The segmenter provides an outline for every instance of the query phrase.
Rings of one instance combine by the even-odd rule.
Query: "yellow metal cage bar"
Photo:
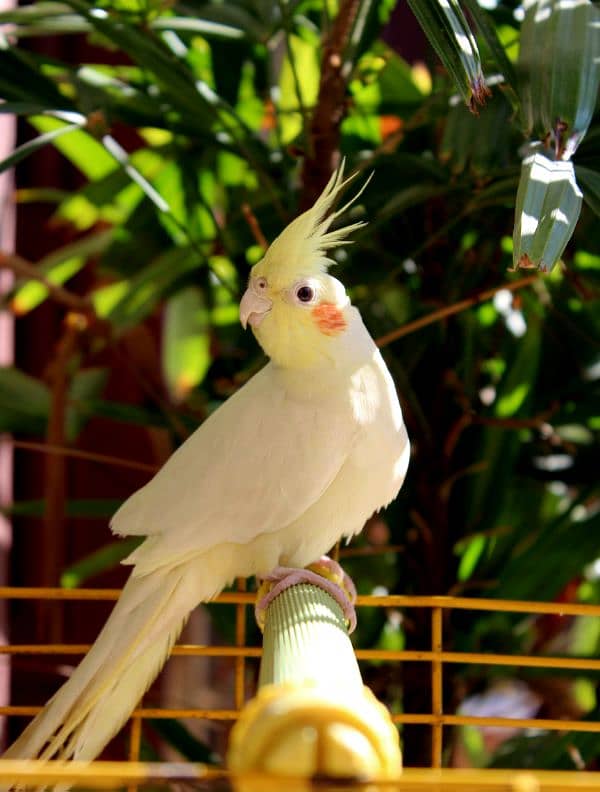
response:
[[[489,726],[597,733],[600,741],[600,723],[596,721],[482,717],[445,713],[443,703],[443,673],[445,665],[454,663],[592,671],[600,672],[600,659],[588,658],[459,652],[445,651],[443,647],[443,622],[445,613],[454,610],[524,613],[529,615],[582,616],[600,617],[600,606],[580,604],[513,601],[458,597],[388,595],[384,596],[358,596],[357,607],[428,609],[431,614],[431,644],[429,649],[393,651],[378,649],[360,649],[356,652],[358,659],[394,662],[427,662],[431,669],[431,712],[393,714],[393,721],[398,724],[419,724],[431,727],[431,770],[428,777],[432,785],[439,771],[443,773],[443,789],[453,789],[454,780],[460,779],[461,789],[470,789],[469,774],[441,770],[444,726]],[[232,722],[238,717],[246,699],[245,681],[247,659],[261,657],[261,648],[246,646],[246,608],[254,605],[254,595],[245,591],[245,582],[239,580],[236,591],[221,594],[214,602],[236,605],[235,645],[217,646],[177,644],[172,651],[175,656],[234,658],[234,705],[233,709],[161,708],[139,706],[131,716],[128,770],[117,770],[123,763],[94,763],[95,768],[107,767],[106,784],[117,776],[124,784],[134,784],[149,777],[148,773],[157,772],[165,780],[170,770],[155,771],[154,767],[139,762],[143,720],[149,718],[190,718]],[[0,587],[0,600],[33,599],[51,601],[112,601],[118,599],[119,589],[77,589]],[[0,655],[84,655],[90,646],[78,644],[8,644],[0,646]],[[574,777],[564,786],[557,782],[563,777],[560,773],[536,774],[536,785],[522,790],[582,788],[600,790],[600,774],[594,774],[581,788],[573,780],[590,774],[566,774]],[[517,789],[508,777],[483,770],[487,782],[479,781],[479,788]],[[2,716],[33,716],[42,708],[35,706],[2,706],[0,710]],[[173,772],[196,773],[195,778],[208,778],[224,773],[192,764],[185,772],[177,764]],[[426,778],[415,771],[407,771],[402,784],[411,779],[415,789],[424,788]],[[77,771],[58,765],[52,772],[65,775]],[[0,762],[0,782],[10,770],[5,762]]]

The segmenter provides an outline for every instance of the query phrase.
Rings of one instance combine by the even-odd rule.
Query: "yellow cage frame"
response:
[[[534,602],[443,596],[358,596],[357,607],[424,609],[431,611],[431,649],[421,651],[407,650],[360,649],[356,651],[358,660],[369,660],[430,663],[431,670],[432,712],[418,714],[404,713],[392,715],[397,724],[419,724],[431,727],[431,770],[405,770],[401,784],[402,789],[437,787],[441,789],[512,789],[524,791],[581,789],[600,790],[600,773],[560,772],[470,771],[442,770],[442,740],[444,727],[458,725],[533,728],[555,731],[591,732],[600,734],[600,722],[584,720],[565,720],[480,717],[445,713],[443,707],[443,665],[453,663],[579,670],[600,672],[600,659],[568,657],[452,652],[443,650],[443,617],[445,612],[456,610],[523,613],[528,615],[583,616],[600,617],[600,606],[583,604]],[[0,761],[0,780],[18,778],[28,784],[57,781],[84,782],[88,786],[110,787],[141,782],[150,778],[200,780],[226,775],[226,771],[193,764],[147,764],[139,763],[142,723],[147,718],[191,718],[235,722],[246,701],[245,666],[247,658],[260,658],[262,649],[246,646],[246,608],[254,606],[255,595],[244,591],[245,583],[240,581],[236,592],[222,593],[214,602],[236,605],[236,645],[220,646],[176,644],[171,654],[180,656],[235,658],[234,709],[181,709],[138,707],[131,716],[129,762],[96,762],[82,766],[77,764]],[[49,601],[115,601],[121,593],[119,589],[76,589],[0,587],[0,600],[26,599]],[[84,655],[89,645],[62,644],[0,645],[0,655]],[[42,708],[30,706],[0,706],[0,716],[34,716]],[[263,777],[260,788],[268,789],[271,783]]]

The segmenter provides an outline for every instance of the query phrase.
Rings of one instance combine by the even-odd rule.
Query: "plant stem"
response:
[[[530,285],[540,277],[536,274],[527,276],[516,281],[504,283],[492,288],[477,293],[471,297],[466,298],[451,305],[437,310],[410,322],[382,336],[376,340],[376,344],[381,348],[400,338],[438,321],[466,310],[473,306],[491,299],[496,293],[502,290],[515,291]]]
[[[344,67],[344,56],[347,44],[361,4],[359,0],[341,0],[338,13],[324,42],[318,100],[312,119],[310,130],[310,145],[303,162],[302,177],[303,189],[301,203],[301,210],[309,208],[321,192],[338,163],[341,123],[346,111],[346,88],[347,78]]]
[[[69,457],[86,460],[102,464],[142,471],[154,474],[159,469],[158,466],[132,460],[72,448],[61,445],[56,445],[49,443],[41,443],[12,439],[11,444],[16,448],[31,451],[44,453],[50,455],[65,457]]]
[[[71,310],[77,311],[89,315],[94,315],[94,309],[90,301],[86,298],[74,294],[60,286],[49,281],[39,270],[36,266],[17,255],[6,253],[0,250],[0,268],[9,269],[18,276],[39,282],[48,290],[49,296]]]

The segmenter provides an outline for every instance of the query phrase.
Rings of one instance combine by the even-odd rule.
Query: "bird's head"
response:
[[[329,232],[330,225],[358,196],[337,211],[327,214],[339,193],[349,180],[343,181],[343,165],[331,178],[321,195],[312,207],[292,221],[272,243],[261,260],[252,268],[247,289],[240,303],[240,319],[244,327],[249,324],[266,354],[277,364],[292,368],[307,368],[319,363],[326,364],[335,358],[335,340],[341,338],[347,331],[351,316],[350,302],[342,283],[328,274],[327,269],[332,262],[327,256],[327,251],[336,246],[348,243],[347,237],[349,233],[365,224],[359,221]]]

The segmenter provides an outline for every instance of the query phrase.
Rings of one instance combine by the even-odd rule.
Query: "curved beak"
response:
[[[239,308],[240,320],[244,330],[249,323],[253,327],[258,326],[265,316],[271,309],[272,305],[272,301],[265,297],[257,294],[250,286],[244,294],[241,300]]]

